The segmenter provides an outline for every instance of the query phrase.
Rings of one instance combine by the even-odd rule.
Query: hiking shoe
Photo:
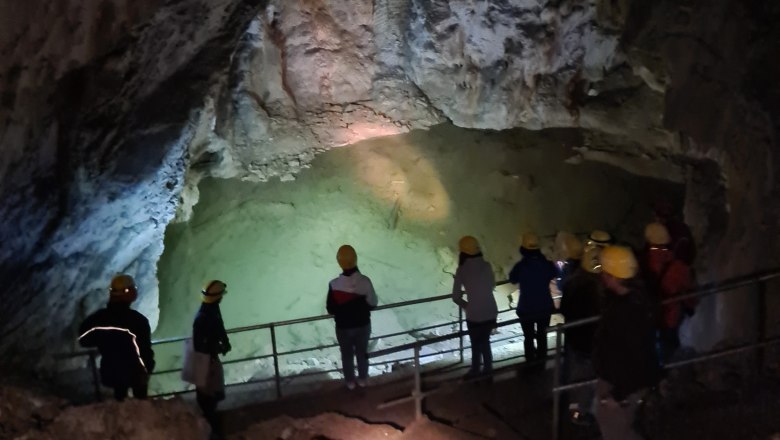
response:
[[[367,379],[363,378],[358,378],[356,381],[358,387],[363,388],[365,388],[367,385]]]
[[[347,381],[346,384],[346,388],[351,391],[355,389],[356,385],[354,381]]]

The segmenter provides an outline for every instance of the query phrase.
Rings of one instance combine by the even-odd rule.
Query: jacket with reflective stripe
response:
[[[100,370],[103,384],[110,387],[123,386],[131,386],[139,375],[151,373],[155,367],[154,354],[151,347],[151,333],[148,321],[142,314],[129,308],[129,304],[115,303],[110,303],[106,308],[99,310],[90,316],[81,324],[79,342],[83,347],[96,347],[102,356]]]

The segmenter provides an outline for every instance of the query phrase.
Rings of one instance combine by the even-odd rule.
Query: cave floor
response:
[[[280,401],[245,406],[224,411],[223,418],[230,439],[278,438],[299,438],[291,434],[305,425],[315,435],[306,438],[371,439],[378,438],[434,440],[443,439],[549,439],[551,435],[552,397],[550,391],[552,384],[552,369],[537,373],[527,373],[513,367],[505,367],[492,384],[480,383],[453,384],[454,375],[447,376],[443,391],[426,398],[423,409],[426,417],[415,423],[413,402],[405,403],[383,410],[377,409],[377,404],[410,394],[412,383],[407,379],[368,387],[364,390],[349,391],[341,386],[322,393],[287,398]],[[650,396],[643,430],[648,439],[750,439],[775,440],[780,437],[780,376],[756,378],[723,387],[705,387],[688,372],[669,377],[670,391]],[[596,428],[585,428],[563,423],[560,439],[600,439]],[[358,422],[360,427],[372,427],[376,430],[369,434],[352,425]],[[437,383],[430,379],[424,381],[426,390],[434,387]]]
[[[298,419],[315,417],[324,413],[333,413],[367,423],[388,426],[403,430],[399,439],[419,439],[544,438],[548,436],[552,402],[549,392],[552,382],[550,372],[525,376],[510,367],[495,379],[495,384],[475,383],[456,384],[456,379],[464,370],[436,376],[425,380],[425,391],[441,385],[441,391],[426,398],[423,409],[426,417],[415,423],[413,402],[402,403],[382,410],[377,408],[380,403],[407,396],[411,393],[412,381],[409,377],[350,391],[341,386],[313,395],[303,395],[266,403],[251,405],[225,411],[222,416],[229,435],[236,439],[246,438],[246,430],[261,420],[271,420],[286,416]],[[325,436],[329,438],[357,438],[346,434],[342,437]],[[269,436],[279,434],[267,430]],[[271,424],[270,429],[279,427]]]

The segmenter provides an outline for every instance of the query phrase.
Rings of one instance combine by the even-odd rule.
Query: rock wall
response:
[[[663,98],[632,71],[618,47],[619,33],[600,25],[596,4],[574,0],[551,2],[546,0],[473,2],[441,0],[431,1],[300,0],[290,1],[275,0],[253,20],[234,57],[231,77],[215,109],[214,129],[206,149],[212,159],[218,151],[215,173],[263,181],[275,175],[287,179],[311,159],[310,151],[348,144],[371,137],[401,133],[416,127],[425,127],[448,120],[462,127],[490,129],[562,127],[581,127],[597,130],[647,150],[670,149],[676,139],[661,128]]]
[[[62,350],[62,342],[75,340],[74,324],[105,301],[106,284],[114,273],[127,270],[135,275],[140,288],[139,308],[156,324],[157,306],[156,262],[162,250],[162,235],[176,208],[188,159],[187,148],[196,131],[194,123],[216,76],[226,70],[237,40],[260,5],[255,1],[223,0],[172,2],[142,1],[64,2],[59,3],[0,1],[0,15],[3,19],[0,136],[2,183],[0,190],[3,246],[0,250],[3,310],[0,314],[0,349],[20,354],[20,360],[47,363],[52,358],[38,354]]]
[[[624,43],[632,63],[665,84],[664,125],[684,138],[682,154],[697,161],[690,167],[686,214],[687,221],[693,225],[702,246],[699,274],[701,281],[713,281],[776,267],[780,264],[779,241],[780,227],[778,193],[780,186],[776,173],[780,160],[778,147],[780,92],[774,81],[780,68],[776,55],[780,33],[773,24],[780,16],[780,6],[772,2],[723,0],[711,1],[688,0],[683,2],[663,1],[642,5],[637,2],[625,14]],[[744,289],[708,302],[694,326],[693,336],[705,348],[724,339],[741,339],[753,337],[757,330],[758,303],[755,289]],[[780,310],[768,310],[768,316],[775,316]],[[725,195],[715,189],[719,186],[725,187]]]
[[[658,159],[667,164],[670,152],[678,153],[677,138],[662,128],[663,96],[656,85],[633,71],[619,47],[619,29],[606,26],[595,3],[577,0],[551,2],[546,0],[473,2],[459,1],[274,0],[254,18],[235,53],[230,75],[213,107],[213,117],[201,140],[191,148],[196,168],[189,173],[177,219],[186,222],[198,197],[197,184],[202,176],[233,177],[262,182],[274,177],[289,180],[310,162],[316,152],[374,137],[397,134],[447,121],[463,127],[490,129],[562,127],[582,127],[600,135],[588,141],[582,156],[608,162],[615,150],[626,156],[611,162],[639,171],[649,163],[628,164],[637,157]],[[642,174],[681,181],[683,172],[676,166],[668,173],[661,164],[661,172],[652,171]]]

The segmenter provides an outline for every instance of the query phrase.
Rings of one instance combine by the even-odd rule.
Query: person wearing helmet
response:
[[[646,226],[645,231],[646,246],[645,246],[642,266],[646,284],[652,299],[660,310],[658,326],[658,338],[663,362],[668,362],[680,345],[679,334],[679,327],[681,323],[683,309],[690,314],[696,305],[695,299],[661,305],[662,301],[680,295],[693,288],[692,271],[684,259],[677,256],[669,247],[671,243],[671,237],[666,227],[660,223],[651,223]]]
[[[636,412],[646,389],[656,385],[660,378],[660,368],[655,348],[655,330],[653,310],[638,278],[638,263],[631,248],[622,246],[608,246],[601,251],[600,258],[602,268],[601,277],[606,291],[604,305],[594,340],[593,364],[597,379],[595,414],[604,440],[633,440],[643,438],[634,428]]]
[[[600,277],[601,267],[598,256],[602,248],[594,247],[586,251],[579,266],[566,280],[563,285],[560,311],[568,323],[598,316],[603,295],[603,287]],[[592,323],[566,329],[564,343],[563,383],[571,383],[590,379],[593,375],[591,356],[597,323]],[[569,409],[571,420],[576,424],[592,424],[591,404],[593,400],[593,390],[590,386],[571,390]]]
[[[484,260],[478,241],[473,236],[463,236],[459,242],[459,265],[455,273],[452,292],[453,301],[459,306],[465,310],[467,329],[471,343],[471,368],[464,378],[469,379],[492,374],[492,351],[490,343],[491,331],[495,328],[498,310],[493,291],[495,287],[495,278],[490,264]]]
[[[547,356],[547,330],[554,307],[554,303],[550,291],[550,283],[557,275],[556,266],[541,253],[539,242],[539,237],[533,233],[523,234],[520,250],[522,258],[511,270],[508,278],[510,283],[518,284],[520,293],[516,312],[521,321],[521,326],[524,336],[525,357],[527,362],[541,361],[541,369],[545,368],[543,362]]]
[[[676,256],[680,260],[690,267],[693,265],[697,254],[696,244],[689,226],[684,222],[681,215],[679,215],[671,203],[667,200],[660,200],[655,203],[654,210],[656,222],[666,226],[669,236],[669,242],[668,247]]]
[[[580,268],[584,250],[582,242],[572,233],[561,231],[556,236],[555,245],[559,260],[557,286],[559,291],[562,291],[563,286],[567,278]]]
[[[197,352],[209,355],[208,371],[205,375],[205,382],[196,386],[196,399],[205,417],[212,429],[212,437],[218,437],[222,434],[217,411],[218,402],[225,399],[224,373],[219,355],[225,355],[232,349],[224,325],[219,304],[227,293],[227,287],[225,283],[219,280],[213,280],[206,283],[201,291],[201,305],[194,319],[192,338],[193,348]]]
[[[355,249],[349,245],[343,245],[338,249],[336,259],[343,272],[329,283],[326,305],[328,314],[334,315],[337,339],[341,352],[343,373],[346,385],[349,390],[355,389],[356,385],[362,388],[367,385],[368,373],[368,346],[371,330],[370,310],[377,306],[378,300],[374,288],[370,279],[359,271],[357,263],[358,259]],[[355,358],[357,362],[358,378],[355,378]]]
[[[113,389],[115,399],[122,402],[128,395],[129,389],[133,389],[133,397],[141,399],[146,398],[148,390],[148,378],[155,366],[154,355],[151,345],[151,331],[147,318],[129,307],[137,299],[138,293],[135,282],[131,276],[124,274],[114,276],[110,284],[108,304],[85,319],[79,327],[79,344],[85,347],[96,347],[101,355],[100,375],[102,384]]]
[[[640,263],[641,270],[646,274],[651,273],[657,274],[661,272],[666,265],[673,259],[673,254],[669,247],[671,240],[667,229],[662,223],[651,223],[645,226],[644,234],[645,242],[645,246],[642,252]]]

